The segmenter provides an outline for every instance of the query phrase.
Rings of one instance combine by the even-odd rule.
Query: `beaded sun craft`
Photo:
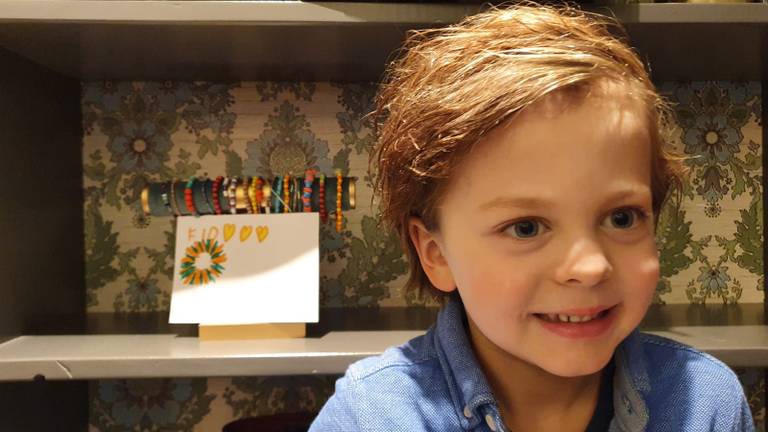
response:
[[[185,285],[204,285],[211,282],[215,282],[216,278],[221,276],[225,268],[221,265],[228,260],[222,246],[216,241],[208,239],[204,241],[196,241],[190,246],[186,248],[185,255],[181,260],[181,268],[179,273]],[[210,265],[206,268],[197,268],[197,261],[206,253],[210,258]]]

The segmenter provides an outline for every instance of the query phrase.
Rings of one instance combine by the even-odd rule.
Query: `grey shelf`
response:
[[[173,335],[93,335],[67,336],[22,336],[0,345],[0,381],[31,380],[39,375],[52,380],[75,379],[173,377],[203,377],[226,376],[327,374],[342,373],[349,364],[364,357],[381,353],[386,347],[401,343],[424,332],[414,331],[399,331],[363,332],[332,332],[320,338],[281,339],[240,341],[201,341],[194,337],[177,337]]]
[[[389,346],[398,345],[423,333],[423,331],[351,331],[347,332],[331,332],[319,338],[283,339],[239,341],[201,341],[197,338],[172,335],[114,335],[22,336],[0,344],[0,381],[19,381],[43,378],[53,380],[128,378],[195,377],[277,375],[342,374],[350,364],[365,357],[380,354]],[[768,367],[768,326],[682,326],[649,332],[677,340],[713,355],[733,367]]]
[[[30,325],[24,335],[10,338],[0,344],[0,381],[31,380],[40,375],[49,380],[199,376],[295,375],[306,374],[342,374],[349,364],[364,357],[379,354],[390,346],[400,344],[422,333],[433,324],[438,313],[437,308],[392,307],[388,308],[321,308],[319,322],[307,324],[307,338],[295,339],[200,342],[195,325],[168,325],[168,312],[112,313],[87,314],[84,324],[78,316],[50,316]],[[640,326],[643,331],[677,340],[709,353],[734,367],[768,367],[768,329],[764,303],[746,303],[733,305],[714,304],[706,305],[652,305]]]
[[[477,4],[338,3],[223,1],[27,0],[0,0],[0,45],[66,76],[82,80],[186,80],[190,79],[229,80],[377,81],[408,30],[449,24],[481,9]],[[765,43],[768,25],[768,4],[671,4],[667,3],[618,6],[588,6],[590,10],[616,16],[626,25],[632,43],[651,65],[656,80],[761,79],[766,51]]]

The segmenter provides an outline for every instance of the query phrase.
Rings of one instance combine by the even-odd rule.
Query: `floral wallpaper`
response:
[[[174,243],[173,219],[143,216],[138,195],[145,183],[199,175],[268,175],[300,172],[311,166],[329,173],[340,167],[345,175],[358,177],[357,210],[345,213],[345,229],[339,234],[329,225],[321,229],[321,307],[376,307],[424,305],[423,299],[400,292],[408,269],[397,240],[376,227],[367,158],[375,140],[370,125],[363,117],[370,109],[375,90],[374,83],[341,84],[322,82],[89,82],[83,84],[85,221],[87,302],[89,312],[156,311],[169,309]],[[659,303],[763,303],[762,137],[761,88],[757,82],[688,82],[661,84],[661,89],[676,105],[675,145],[689,156],[692,178],[675,199],[681,205],[664,207],[658,231],[662,270],[655,301]],[[317,411],[333,391],[336,376],[291,376],[93,381],[91,385],[90,420],[92,431],[159,430],[212,431],[237,418],[281,412]],[[765,430],[765,370],[738,369],[759,428]]]

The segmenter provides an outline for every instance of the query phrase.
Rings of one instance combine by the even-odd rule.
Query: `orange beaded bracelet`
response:
[[[343,221],[342,214],[342,172],[339,168],[336,171],[337,186],[336,191],[336,231],[341,233]]]
[[[319,211],[320,215],[321,223],[327,223],[328,214],[326,209],[325,196],[325,174],[321,172],[319,180],[319,191],[318,195],[319,203]]]
[[[283,183],[283,213],[291,212],[290,205],[290,175],[285,175]]]
[[[257,181],[257,177],[253,177],[248,185],[247,194],[249,198],[249,213],[259,213],[259,205],[257,201],[256,187]]]

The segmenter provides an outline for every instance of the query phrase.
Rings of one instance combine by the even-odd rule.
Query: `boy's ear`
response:
[[[441,242],[439,242],[436,234],[429,231],[420,218],[416,217],[409,218],[408,230],[410,239],[418,254],[422,268],[432,284],[438,289],[445,292],[450,292],[456,289],[454,278],[443,253]]]

